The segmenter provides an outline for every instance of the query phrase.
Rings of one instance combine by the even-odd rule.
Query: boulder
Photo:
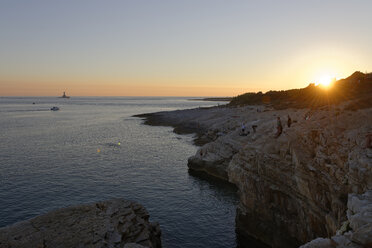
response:
[[[109,247],[115,248],[128,247],[151,247],[156,248],[161,247],[161,232],[158,223],[149,223],[149,215],[145,208],[140,204],[122,199],[114,199],[107,201],[73,206],[56,210],[50,212],[0,229],[0,247],[24,248],[31,247],[90,247],[94,248]],[[130,243],[134,243],[138,246],[132,246],[135,244],[125,245]]]

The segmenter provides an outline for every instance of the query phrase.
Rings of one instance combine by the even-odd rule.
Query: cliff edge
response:
[[[189,170],[199,171],[228,181],[238,186],[240,198],[236,219],[236,227],[240,236],[253,237],[273,247],[296,247],[319,237],[327,238],[333,236],[349,220],[353,235],[350,239],[350,247],[371,247],[369,239],[359,240],[355,238],[358,234],[372,236],[370,225],[372,224],[371,213],[367,211],[362,213],[368,226],[361,231],[354,225],[349,213],[354,211],[349,199],[367,199],[372,188],[372,74],[356,72],[349,77],[336,81],[328,91],[312,83],[307,88],[282,91],[247,93],[236,97],[226,106],[149,114],[138,116],[146,118],[145,124],[174,126],[176,132],[195,132],[197,135],[195,143],[200,146],[196,154],[188,159]],[[369,204],[367,200],[363,200],[361,204]],[[277,126],[283,127],[279,133]]]
[[[181,131],[185,127],[189,130],[201,128],[196,139],[206,141],[199,143],[200,147],[195,155],[189,158],[188,165],[190,170],[200,171],[228,181],[236,185],[239,189],[240,203],[237,210],[236,225],[239,234],[253,237],[273,247],[297,247],[318,237],[332,237],[347,219],[347,203],[349,194],[362,194],[372,189],[372,149],[366,148],[367,136],[372,133],[372,108],[349,110],[346,103],[343,105],[329,106],[319,109],[294,109],[276,110],[267,106],[220,107],[156,113],[148,116],[154,125],[170,125]],[[281,118],[283,133],[276,137],[277,116]],[[290,127],[286,124],[289,115],[292,121]],[[243,122],[246,134],[242,135],[241,126]]]

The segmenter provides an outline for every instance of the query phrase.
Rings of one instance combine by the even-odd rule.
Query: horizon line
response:
[[[70,96],[72,95],[68,96],[71,98],[86,97],[134,97],[132,98],[139,97],[160,97],[158,98],[164,97],[183,98],[231,98],[236,96],[108,96],[110,95],[104,96]],[[0,97],[46,97],[61,98],[60,96],[50,95],[44,96],[40,96],[34,95],[36,96],[24,95],[19,95],[5,96],[0,95]]]

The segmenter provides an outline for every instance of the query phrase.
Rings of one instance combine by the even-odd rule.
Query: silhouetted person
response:
[[[291,127],[292,121],[289,115],[288,116],[287,125],[289,129],[290,125]]]
[[[252,125],[253,133],[257,132],[256,131],[257,125]]]
[[[282,132],[283,129],[280,117],[277,117],[277,129],[276,138],[280,136]]]

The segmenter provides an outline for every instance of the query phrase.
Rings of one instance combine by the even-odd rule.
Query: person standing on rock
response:
[[[281,134],[283,129],[280,117],[277,117],[277,131],[276,136],[275,138],[279,137]]]
[[[288,116],[287,124],[288,128],[291,126],[292,121],[289,115]]]
[[[241,132],[243,136],[245,134],[245,130],[246,128],[244,123],[242,123]]]
[[[252,125],[252,126],[253,133],[257,133],[256,132],[257,125]]]

